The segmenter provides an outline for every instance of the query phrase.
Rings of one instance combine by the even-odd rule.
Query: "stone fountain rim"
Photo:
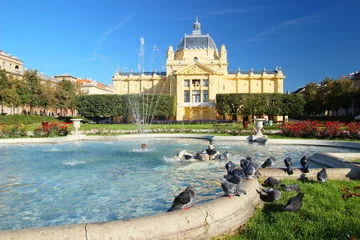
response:
[[[231,232],[247,221],[254,214],[254,207],[261,203],[255,190],[259,185],[254,181],[245,185],[245,190],[250,191],[241,199],[236,199],[218,198],[209,202],[194,207],[187,211],[180,211],[169,213],[161,213],[156,215],[127,220],[124,221],[120,220],[102,223],[81,224],[54,226],[38,228],[7,230],[0,231],[0,239],[35,239],[39,240],[46,239],[108,239],[112,238],[133,239],[167,239],[171,238],[182,239],[209,239],[212,237]],[[58,143],[75,141],[116,140],[135,138],[140,138],[144,139],[144,135],[102,136],[71,135],[66,137],[50,138],[45,139],[41,138],[21,139],[0,139],[0,144],[39,143]],[[360,142],[333,141],[331,140],[307,140],[269,139],[268,144],[294,144],[328,146],[347,147],[360,149]],[[212,139],[216,141],[232,140],[247,141],[247,136],[215,136],[191,134],[157,134],[150,137],[155,138],[191,138],[208,140]]]

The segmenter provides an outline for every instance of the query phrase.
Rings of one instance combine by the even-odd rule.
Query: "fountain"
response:
[[[258,118],[254,120],[256,121],[255,122],[256,134],[254,135],[249,136],[248,140],[255,142],[264,143],[266,143],[267,139],[268,139],[266,135],[263,135],[262,131],[263,127],[263,122],[267,120],[264,118]]]
[[[153,120],[156,108],[160,99],[155,97],[157,87],[147,85],[146,87],[142,85],[142,90],[138,94],[134,94],[128,98],[130,104],[132,115],[134,119],[139,134],[145,134],[149,132],[151,124]],[[139,56],[138,69],[140,79],[148,74],[144,72],[144,38],[140,36],[140,48],[138,56]],[[167,81],[166,79],[161,88],[160,87],[160,95],[163,91]],[[159,49],[154,45],[153,53],[155,52],[158,53]],[[158,76],[155,70],[152,74],[153,78]],[[155,54],[152,53],[151,62],[155,61],[154,60]],[[143,150],[145,145],[147,147],[146,143],[142,143],[141,147]]]

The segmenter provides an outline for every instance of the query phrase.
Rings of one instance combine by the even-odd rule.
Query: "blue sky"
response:
[[[161,71],[165,63],[167,47],[171,44],[176,48],[185,33],[191,34],[195,17],[199,17],[202,33],[209,33],[219,48],[224,43],[228,53],[229,70],[243,69],[248,70],[252,67],[256,70],[266,69],[271,70],[280,65],[286,77],[284,84],[284,91],[292,91],[312,81],[319,82],[326,77],[336,78],[360,70],[360,0],[303,0],[299,1],[277,0],[241,0],[227,1],[209,0],[187,1],[154,0],[150,1],[92,0],[16,0],[2,0],[0,19],[0,49],[20,58],[24,63],[24,67],[35,69],[49,76],[68,73],[76,77],[89,78],[109,85],[116,69],[138,71],[140,44],[140,38],[144,37],[144,71],[156,70]]]

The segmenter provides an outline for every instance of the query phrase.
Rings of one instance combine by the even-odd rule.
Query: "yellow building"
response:
[[[0,50],[0,70],[2,70],[4,69],[7,73],[12,75],[16,78],[21,78],[22,76],[23,66],[23,62],[17,57],[10,54],[3,52],[5,51]]]
[[[202,34],[200,24],[197,18],[193,28],[192,34],[185,34],[175,52],[171,44],[167,49],[166,72],[156,73],[143,72],[141,73],[123,73],[117,71],[112,79],[113,81],[116,94],[137,94],[142,92],[147,93],[161,93],[170,94],[176,97],[177,104],[176,109],[176,120],[211,120],[217,118],[216,107],[216,95],[224,93],[283,93],[283,81],[285,77],[282,72],[280,67],[277,67],[275,71],[266,71],[266,69],[259,71],[249,70],[251,71],[228,71],[227,51],[224,44],[221,46],[219,51],[214,41],[209,34]]]

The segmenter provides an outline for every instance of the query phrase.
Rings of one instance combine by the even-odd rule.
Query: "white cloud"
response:
[[[101,45],[104,40],[109,36],[116,31],[122,26],[129,22],[132,18],[133,20],[133,16],[129,16],[121,20],[118,24],[102,33],[97,43],[99,45]]]

